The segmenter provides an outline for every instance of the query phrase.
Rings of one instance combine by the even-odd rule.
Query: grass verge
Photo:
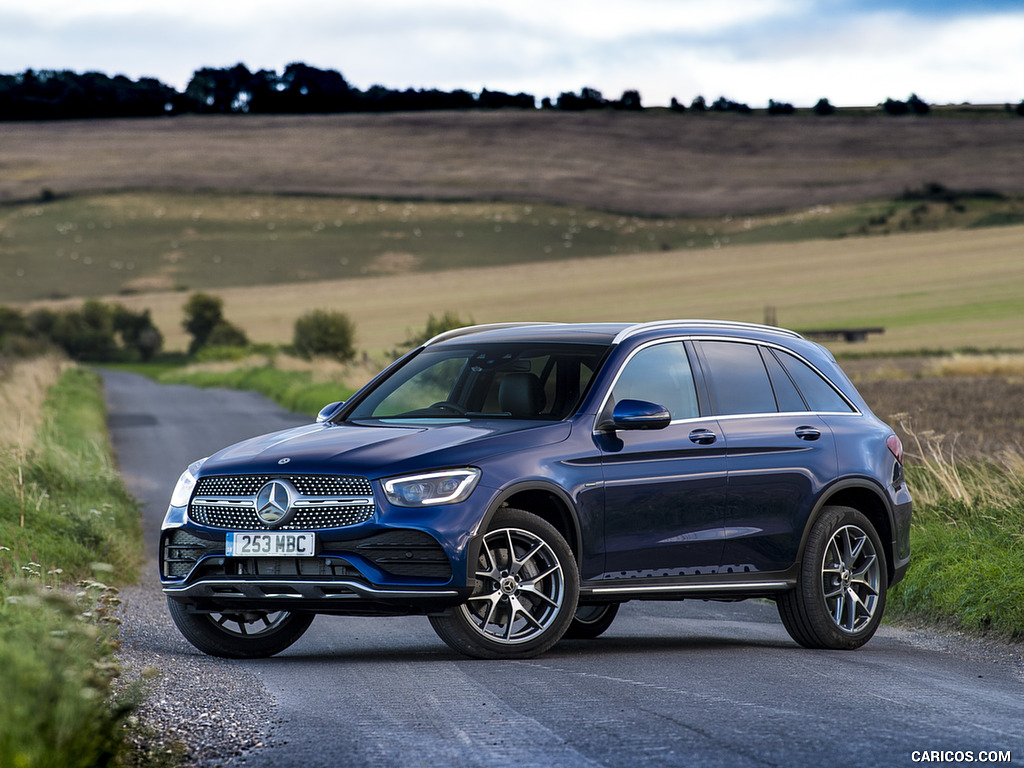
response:
[[[904,580],[889,594],[890,615],[947,625],[974,632],[993,632],[1001,638],[1020,641],[1024,634],[1024,556],[1024,455],[1006,451],[999,459],[959,463],[933,439],[917,439],[915,448],[916,460],[908,469],[908,481],[915,496],[915,514],[911,531],[912,563]]]
[[[314,417],[326,404],[348,398],[354,390],[336,381],[319,380],[313,371],[303,370],[283,370],[269,363],[255,367],[240,367],[227,370],[196,370],[180,369],[159,374],[158,380],[164,383],[182,384],[203,388],[224,388],[258,392],[290,411]]]
[[[19,376],[16,366],[0,380],[3,401],[25,403],[22,423],[34,426],[0,436],[0,691],[0,766],[125,766],[129,760],[123,727],[142,690],[137,685],[114,700],[111,687],[117,675],[116,592],[112,584],[134,581],[141,561],[141,529],[137,505],[120,484],[108,443],[99,378],[80,368],[65,368],[43,401],[26,387],[36,387],[47,378]]]

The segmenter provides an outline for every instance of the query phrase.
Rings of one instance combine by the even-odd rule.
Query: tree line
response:
[[[349,84],[340,72],[293,62],[280,73],[270,70],[250,71],[243,63],[227,68],[203,68],[195,71],[184,93],[151,77],[134,81],[122,75],[111,77],[103,73],[42,70],[0,76],[0,120],[26,120],[148,117],[184,114],[299,114],[481,109],[552,109],[568,111],[603,109],[639,111],[644,109],[639,91],[630,89],[616,99],[608,99],[597,89],[585,87],[578,92],[564,92],[554,99],[546,97],[540,101],[528,93],[513,94],[486,89],[477,94],[462,90],[415,89],[395,90],[377,84],[363,91]],[[748,105],[721,97],[710,104],[700,95],[687,106],[673,98],[670,109],[676,112],[733,112],[747,115],[753,111]],[[906,101],[889,99],[878,106],[888,115],[926,114],[929,105],[913,94]],[[796,112],[792,104],[769,100],[768,114],[787,115]],[[824,97],[813,107],[814,114],[829,115],[836,110]],[[1024,100],[1015,110],[1024,117]]]

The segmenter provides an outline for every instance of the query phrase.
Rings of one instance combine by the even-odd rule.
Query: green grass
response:
[[[991,632],[1004,639],[1024,640],[1024,506],[1024,458],[1015,453],[1004,453],[1002,459],[959,463],[936,452],[925,442],[923,454],[908,469],[908,482],[915,497],[915,508],[911,531],[912,562],[905,578],[889,595],[889,614],[977,632]]]
[[[0,579],[12,576],[27,562],[38,562],[44,570],[61,569],[65,578],[73,581],[91,575],[93,562],[109,563],[118,583],[131,583],[136,579],[141,557],[141,525],[137,505],[121,484],[107,438],[104,407],[98,377],[85,369],[73,368],[65,372],[44,405],[45,418],[34,451],[22,460],[4,456],[3,475],[7,480],[0,495],[0,545],[9,548],[0,554]]]
[[[116,592],[109,584],[124,584],[136,579],[142,551],[141,528],[137,504],[125,491],[116,472],[107,437],[99,378],[85,369],[70,368],[61,377],[44,403],[45,418],[30,451],[15,451],[0,458],[0,640],[0,766],[20,767],[117,765],[125,753],[123,725],[141,691],[135,689],[115,701],[110,697],[115,676],[116,624],[112,614],[117,603]]]
[[[164,383],[173,383],[205,388],[217,387],[258,392],[291,411],[314,417],[328,403],[346,399],[352,394],[352,390],[337,383],[314,381],[312,373],[305,371],[283,371],[268,365],[259,367],[237,369],[225,372],[203,371],[171,371],[159,375],[158,380]]]
[[[953,201],[885,201],[817,207],[784,214],[712,217],[644,217],[614,214],[576,206],[526,203],[448,203],[296,196],[157,193],[120,193],[62,198],[49,204],[11,206],[0,211],[0,274],[11,277],[0,282],[0,301],[126,294],[154,291],[193,290],[342,279],[392,274],[547,262],[590,256],[626,256],[639,253],[936,230],[985,222],[1005,224],[1024,216],[1019,201],[963,195]]]

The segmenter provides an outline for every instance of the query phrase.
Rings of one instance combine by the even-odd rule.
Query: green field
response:
[[[516,320],[639,320],[700,316],[761,322],[767,307],[774,307],[780,324],[799,329],[882,326],[886,332],[854,347],[840,343],[835,348],[869,353],[970,348],[1024,349],[1024,226],[1013,223],[1024,208],[1016,199],[976,197],[944,201],[901,200],[815,208],[791,213],[735,217],[651,218],[618,215],[570,206],[499,203],[436,203],[284,196],[159,193],[126,193],[68,198],[45,204],[15,206],[0,210],[0,300],[8,303],[95,295],[152,311],[171,351],[187,346],[180,313],[189,291],[213,291],[224,297],[228,318],[242,326],[254,342],[290,343],[294,320],[311,308],[343,310],[357,322],[357,347],[375,356],[395,347],[430,314],[453,310],[481,322]],[[983,226],[997,218],[1004,226]]]

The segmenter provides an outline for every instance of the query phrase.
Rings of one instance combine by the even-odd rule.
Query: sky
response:
[[[674,96],[686,106],[699,94],[710,102],[721,96],[757,108],[773,100],[811,107],[823,96],[837,106],[865,106],[916,94],[928,103],[1020,103],[1024,98],[1024,0],[500,0],[35,0],[0,0],[0,74],[49,69],[156,78],[182,91],[197,68],[243,65],[280,72],[292,61],[339,71],[353,87],[426,88],[527,92],[541,99],[590,86],[611,100],[632,89],[640,92],[644,106],[667,105]]]

